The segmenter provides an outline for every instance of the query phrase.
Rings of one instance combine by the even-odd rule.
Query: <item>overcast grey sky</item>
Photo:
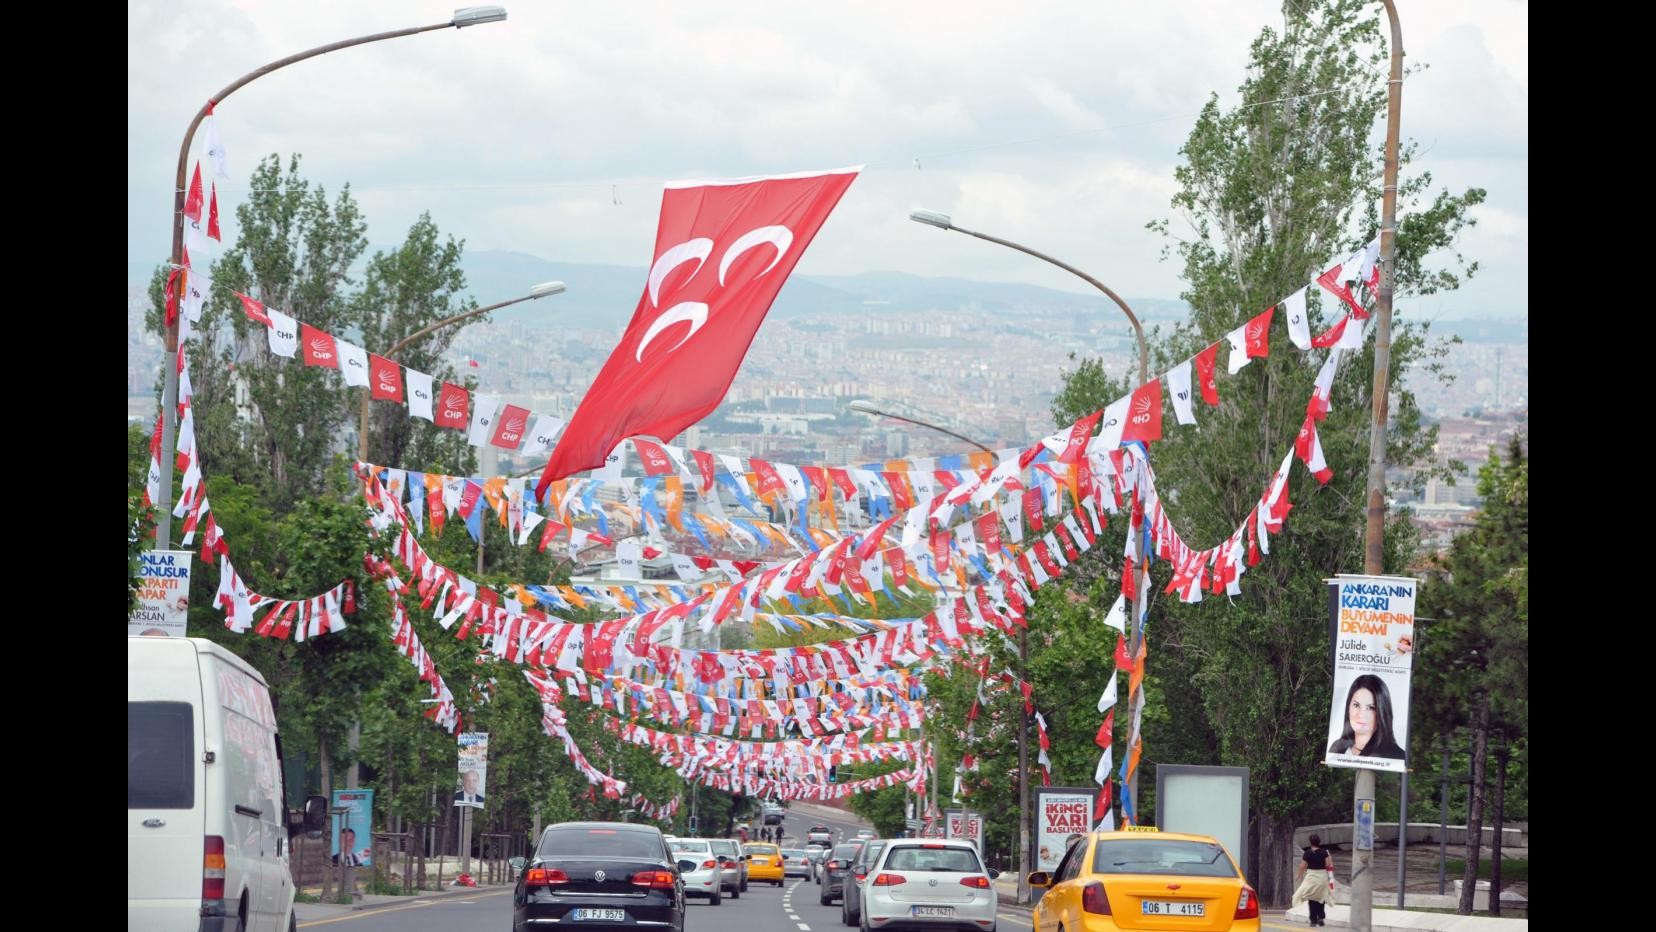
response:
[[[1281,18],[1274,0],[1085,0],[837,2],[558,3],[509,0],[507,22],[382,42],[307,61],[251,84],[218,109],[233,180],[219,189],[228,242],[253,163],[268,152],[303,153],[305,175],[333,192],[349,180],[379,245],[396,243],[422,209],[472,249],[512,250],[561,261],[647,265],[663,181],[867,165],[798,267],[800,274],[846,274],[885,269],[1085,289],[1068,275],[1015,253],[906,221],[914,205],[949,211],[960,223],[1044,249],[1088,270],[1128,296],[1172,298],[1180,291],[1177,265],[1157,259],[1163,242],[1142,227],[1169,215],[1177,152],[1209,92],[1234,104],[1251,39]],[[1419,142],[1439,185],[1487,187],[1490,195],[1461,251],[1483,263],[1479,278],[1455,295],[1412,302],[1402,312],[1417,317],[1527,317],[1528,0],[1398,0],[1409,62],[1431,65],[1404,85],[1403,132]],[[162,260],[168,247],[171,176],[181,133],[203,99],[245,71],[305,48],[360,34],[449,19],[454,6],[414,0],[174,0],[129,3],[129,261]]]

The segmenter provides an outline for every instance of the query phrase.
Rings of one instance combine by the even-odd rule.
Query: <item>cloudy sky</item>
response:
[[[1087,269],[1127,296],[1172,298],[1181,290],[1176,265],[1158,260],[1162,242],[1143,225],[1168,215],[1178,149],[1210,92],[1233,104],[1253,36],[1281,19],[1274,0],[1113,0],[752,2],[583,4],[511,0],[507,22],[382,42],[303,62],[239,90],[218,112],[234,181],[219,187],[228,240],[253,161],[271,152],[304,154],[304,174],[333,191],[350,181],[378,244],[394,244],[423,209],[471,249],[513,250],[560,261],[647,264],[663,181],[867,165],[798,268],[803,275],[894,269],[1085,290],[1081,282],[1016,253],[911,223],[905,213],[916,205],[952,212],[958,223],[1031,244]],[[1402,312],[1424,318],[1527,317],[1528,0],[1398,0],[1409,62],[1431,66],[1404,85],[1403,125],[1441,186],[1488,188],[1478,227],[1460,245],[1484,270],[1457,295],[1415,301]],[[168,248],[171,177],[181,134],[200,102],[237,76],[273,59],[341,38],[450,19],[453,6],[419,0],[174,0],[129,3],[129,262],[158,261]]]

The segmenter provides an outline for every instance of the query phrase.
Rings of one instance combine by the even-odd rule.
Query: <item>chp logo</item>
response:
[[[516,445],[521,442],[527,425],[527,419],[525,415],[514,412],[508,412],[502,419],[498,429],[497,440],[507,444]]]
[[[463,392],[449,392],[445,390],[438,411],[439,422],[451,426],[460,426],[465,423],[467,415],[467,401]]]
[[[1132,413],[1129,419],[1131,424],[1140,425],[1148,423],[1152,418],[1151,412],[1152,404],[1152,398],[1145,396],[1136,399],[1132,406]]]
[[[1246,326],[1245,339],[1247,345],[1250,349],[1261,344],[1265,334],[1265,326],[1263,322],[1255,321]]]
[[[374,366],[372,372],[375,386],[379,391],[387,393],[399,393],[401,386],[400,369],[395,362],[385,361]]]
[[[689,323],[689,328],[667,352],[673,352],[699,331],[707,322],[711,301],[725,288],[730,267],[746,252],[768,242],[776,248],[776,254],[765,268],[752,277],[754,281],[762,277],[779,263],[791,247],[794,233],[785,226],[773,225],[750,230],[737,239],[724,252],[720,261],[716,287],[698,276],[716,246],[711,238],[699,237],[670,247],[653,263],[648,280],[648,289],[651,305],[659,309],[661,305],[660,292],[665,279],[680,265],[694,261],[697,266],[676,290],[685,296],[707,299],[681,301],[659,314],[646,330],[635,351],[635,360],[641,362],[644,351],[668,328],[678,323]]]
[[[325,337],[312,337],[308,342],[308,349],[311,357],[319,361],[333,360],[334,356],[332,339]]]

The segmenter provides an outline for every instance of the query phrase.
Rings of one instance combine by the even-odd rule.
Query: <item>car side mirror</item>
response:
[[[740,856],[740,860],[745,861],[751,861],[751,855],[744,854]]]
[[[677,867],[682,872],[693,872],[697,867],[697,862],[685,859],[677,860]]]
[[[1049,889],[1052,885],[1052,879],[1050,873],[1045,871],[1037,871],[1029,874],[1028,879],[1029,886]]]
[[[319,838],[326,824],[328,811],[328,803],[326,798],[320,795],[307,796],[302,810],[290,812],[288,820],[288,833],[290,837],[302,833],[311,838]]]
[[[1001,872],[995,869],[988,869],[987,874],[988,878],[992,881],[996,880],[1000,876]]]

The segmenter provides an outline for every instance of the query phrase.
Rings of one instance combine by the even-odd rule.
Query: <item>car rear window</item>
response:
[[[1096,843],[1091,871],[1100,874],[1168,874],[1192,876],[1232,878],[1237,876],[1234,866],[1218,844],[1186,840],[1162,839],[1133,839],[1129,840],[1102,840]]]
[[[191,809],[194,805],[194,738],[193,709],[189,704],[172,702],[129,702],[129,797],[129,809]]]
[[[708,842],[704,840],[677,840],[669,844],[673,851],[685,851],[703,853],[707,853],[712,850]]]
[[[663,854],[661,837],[652,833],[619,828],[550,828],[543,836],[536,853],[541,858],[578,857],[660,860]]]
[[[767,845],[745,845],[742,853],[774,856],[778,854],[778,850],[775,846]]]
[[[732,840],[714,839],[709,841],[713,851],[720,853],[731,854],[740,854],[738,842]]]
[[[913,845],[904,845],[893,848],[882,869],[920,871],[969,873],[982,873],[981,864],[974,850],[967,848],[945,847],[928,847]]]
[[[807,857],[807,852],[797,849],[786,849],[781,852],[784,857],[797,859]]]
[[[835,859],[852,859],[857,855],[863,846],[859,845],[845,844],[834,848],[831,857]]]
[[[862,850],[858,856],[858,861],[867,864],[871,865],[876,862],[884,846],[883,842],[870,841]]]

